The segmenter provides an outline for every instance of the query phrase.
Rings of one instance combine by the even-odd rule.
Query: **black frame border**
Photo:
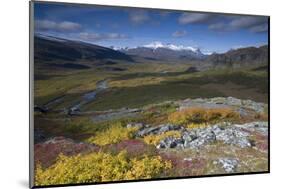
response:
[[[235,13],[215,12],[199,11],[185,10],[167,9],[159,8],[137,7],[128,6],[112,5],[93,4],[87,3],[78,3],[62,2],[50,1],[34,0],[30,0],[29,3],[29,188],[47,188],[60,187],[94,185],[110,184],[125,183],[140,182],[170,180],[175,180],[197,178],[225,177],[232,176],[247,175],[270,174],[270,155],[271,157],[270,148],[270,126],[271,128],[270,119],[270,67],[271,69],[270,62],[270,15],[241,14]],[[209,175],[191,176],[159,178],[144,179],[128,180],[110,181],[102,182],[84,183],[64,184],[48,185],[38,186],[34,185],[34,138],[33,133],[34,127],[33,108],[32,104],[34,99],[33,94],[33,84],[34,80],[33,76],[34,54],[34,47],[33,43],[34,33],[34,3],[51,4],[63,5],[84,6],[93,6],[100,7],[117,8],[138,9],[150,10],[169,11],[195,13],[221,14],[228,15],[241,16],[245,16],[268,17],[268,81],[268,171],[252,172],[233,173],[227,174],[215,174]]]

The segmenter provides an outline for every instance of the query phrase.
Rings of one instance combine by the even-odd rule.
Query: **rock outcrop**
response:
[[[239,161],[237,159],[233,158],[222,158],[218,159],[219,160],[213,162],[213,164],[217,165],[218,164],[228,173],[232,173],[236,171],[237,165],[238,167]]]
[[[205,145],[211,144],[216,141],[221,142],[225,144],[237,146],[241,148],[252,147],[253,145],[249,137],[251,132],[258,132],[267,133],[268,129],[267,122],[251,122],[253,123],[239,124],[221,123],[219,124],[209,125],[204,128],[199,128],[191,129],[185,128],[181,126],[170,124],[164,124],[153,127],[147,125],[139,124],[128,124],[127,127],[136,127],[140,129],[136,132],[136,137],[144,137],[148,135],[158,135],[170,131],[179,131],[182,135],[179,137],[173,137],[169,136],[160,141],[156,146],[158,149],[165,148],[187,148],[196,149],[201,147]]]
[[[243,100],[232,97],[214,97],[216,98],[211,98],[205,99],[201,98],[193,99],[188,99],[181,101],[177,102],[179,106],[179,110],[181,110],[192,107],[212,108],[232,108],[241,114],[245,113],[249,110],[256,111],[254,112],[260,113],[264,112],[264,111],[267,106],[266,104],[252,101],[253,100]]]

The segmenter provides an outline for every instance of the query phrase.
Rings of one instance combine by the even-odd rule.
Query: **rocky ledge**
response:
[[[208,98],[186,99],[182,101],[178,101],[177,103],[179,106],[179,110],[180,110],[192,107],[212,108],[222,108],[231,107],[235,109],[237,111],[242,114],[245,114],[250,110],[254,111],[258,113],[262,113],[267,108],[267,104],[250,100],[243,100],[232,97],[217,97],[213,98]]]
[[[179,137],[167,137],[160,141],[156,146],[158,149],[167,148],[176,148],[180,149],[189,148],[195,149],[205,145],[211,144],[215,142],[223,142],[224,144],[233,145],[240,147],[240,148],[253,147],[255,146],[255,141],[251,139],[252,133],[255,132],[259,133],[263,135],[267,135],[268,129],[268,122],[252,122],[250,123],[241,124],[221,123],[212,125],[208,125],[203,128],[189,129],[181,126],[169,124],[164,124],[154,127],[153,127],[139,123],[135,124],[130,123],[126,127],[137,127],[136,137],[144,137],[148,135],[159,135],[166,132],[171,131],[176,131],[180,132],[181,136]]]

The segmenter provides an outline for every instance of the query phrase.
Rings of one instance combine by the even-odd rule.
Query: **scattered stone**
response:
[[[268,135],[268,122],[250,122],[252,123],[239,124],[234,125],[239,128],[242,128],[253,132],[256,131],[264,135]]]
[[[258,113],[263,113],[266,106],[264,103],[258,103],[251,100],[243,100],[242,102],[242,106],[253,110],[257,112]]]
[[[239,113],[242,113],[239,115],[245,115],[249,109],[254,111],[258,113],[263,113],[265,109],[267,106],[266,104],[262,103],[255,102],[251,100],[242,100],[232,97],[217,97],[213,98],[209,98],[205,99],[200,98],[194,99],[187,99],[178,102],[179,108],[179,110],[181,110],[192,107],[214,108],[232,108],[236,109]]]
[[[173,130],[182,130],[183,128],[183,127],[175,125],[169,124],[161,124],[161,125],[154,127],[150,127],[148,126],[144,128],[139,130],[136,135],[136,136],[141,137],[143,137],[149,135],[154,135],[158,134],[157,135]]]
[[[145,127],[146,126],[142,123],[128,123],[126,127],[129,128],[136,128],[141,129]]]
[[[262,126],[266,125],[266,123],[260,122],[256,122],[254,123],[248,123],[241,125],[229,125],[229,123],[224,123],[218,124],[204,128],[196,129],[186,129],[181,131],[182,134],[180,138],[167,137],[160,142],[157,148],[191,148],[195,149],[205,145],[210,144],[216,141],[220,141],[224,143],[229,145],[233,145],[237,146],[241,148],[251,147],[255,144],[249,139],[250,133],[246,131],[242,128],[263,128]],[[152,128],[148,128],[142,131],[139,135],[145,136],[147,134],[161,134],[159,127]],[[176,127],[169,127],[169,129],[163,129],[164,127],[160,127],[166,132],[174,129]]]
[[[192,161],[194,159],[190,158],[185,158],[182,160],[187,161]]]
[[[216,140],[221,141],[223,141],[225,144],[236,145],[242,148],[249,147],[251,147],[252,146],[250,141],[246,138],[250,135],[246,132],[245,132],[238,128],[232,127],[224,129],[218,128],[220,127],[215,127],[215,129],[213,132],[215,133],[216,139]]]
[[[72,107],[67,110],[67,115],[71,116],[76,115],[78,115],[80,111],[80,105],[78,105],[73,107]]]
[[[197,133],[197,138],[189,143],[190,148],[197,148],[203,145],[211,143],[215,141],[216,140],[216,136],[212,130],[206,129],[204,130],[202,130]]]
[[[140,131],[137,132],[136,136],[141,137],[143,137],[150,134],[156,134],[159,129],[160,128],[154,127],[148,127],[150,128],[145,128],[140,130]]]
[[[232,173],[235,172],[239,162],[237,159],[231,158],[222,158],[218,159],[219,160],[213,162],[215,165],[220,164],[224,170],[228,173]]]
[[[185,142],[185,147],[186,145],[187,144],[197,138],[197,136],[195,132],[193,131],[187,131],[183,132],[182,138]]]
[[[226,100],[225,104],[232,106],[241,106],[242,104],[242,100],[232,97],[227,97]]]
[[[236,110],[237,114],[238,112],[241,117],[245,117],[249,115],[248,111],[243,108],[239,107],[241,108],[237,108]]]
[[[159,149],[162,148],[181,148],[183,147],[183,143],[184,143],[183,139],[179,138],[168,137],[164,139],[165,140],[160,141],[159,145],[155,146]]]
[[[181,128],[182,127],[170,124],[163,124],[158,126],[159,128],[159,130],[157,134],[161,134],[164,133],[168,131],[175,130],[180,130]]]

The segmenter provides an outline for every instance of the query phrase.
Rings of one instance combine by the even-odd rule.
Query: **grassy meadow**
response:
[[[247,166],[255,166],[249,171],[262,171],[267,169],[266,154],[254,149],[249,151],[216,142],[210,148],[201,150],[198,157],[194,150],[158,150],[154,147],[167,137],[181,137],[181,131],[170,131],[157,135],[150,135],[140,138],[134,136],[138,129],[125,127],[131,123],[140,123],[154,126],[169,123],[177,125],[183,125],[189,129],[207,128],[209,124],[225,121],[236,123],[244,123],[252,121],[267,121],[267,115],[254,113],[243,119],[230,109],[207,110],[202,108],[192,113],[178,112],[179,105],[175,102],[189,98],[235,97],[241,99],[249,99],[257,102],[268,103],[268,74],[266,70],[252,67],[237,69],[211,69],[191,73],[187,71],[192,65],[179,63],[174,64],[170,63],[119,63],[112,66],[122,68],[122,71],[114,71],[106,69],[102,66],[79,70],[67,69],[47,70],[38,66],[35,77],[35,105],[48,107],[48,113],[35,112],[34,127],[44,133],[44,140],[59,136],[89,145],[97,146],[99,150],[95,152],[72,153],[75,155],[68,155],[72,149],[66,148],[64,144],[51,148],[62,148],[46,158],[44,154],[44,145],[51,145],[35,141],[39,144],[37,155],[39,159],[36,165],[36,184],[41,185],[74,183],[140,179],[145,178],[161,178],[175,176],[188,176],[212,174],[225,172],[217,165],[211,163],[221,155],[223,150],[225,155],[234,148],[245,165],[239,168],[236,172],[248,172]],[[100,81],[106,81],[107,87],[97,93],[94,99],[88,101],[80,106],[79,114],[73,115],[66,114],[64,110],[69,109],[84,99],[84,95],[96,90]],[[189,163],[185,163],[180,160],[187,156],[193,160]],[[130,114],[125,112],[134,108],[142,111]],[[94,169],[100,169],[99,173],[85,174]],[[81,165],[81,171],[73,169],[73,165]],[[243,154],[256,159],[251,163]],[[60,175],[55,172],[59,169],[61,170]],[[107,164],[107,160],[115,163]],[[67,173],[71,168],[71,175]],[[204,159],[207,155],[210,159]],[[44,180],[47,176],[50,180]]]

